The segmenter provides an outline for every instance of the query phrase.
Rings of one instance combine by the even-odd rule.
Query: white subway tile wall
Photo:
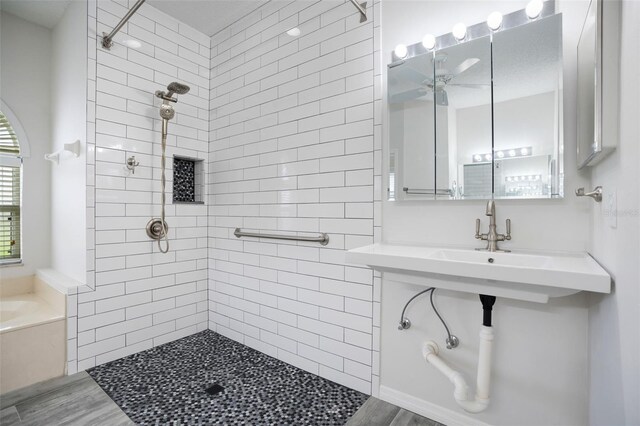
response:
[[[368,5],[368,22],[360,23],[358,14],[348,0],[269,2],[210,38],[145,4],[121,30],[111,51],[101,49],[98,34],[109,31],[134,3],[126,0],[89,2],[88,152],[88,286],[69,296],[69,374],[209,328],[284,361],[366,393],[378,394],[380,278],[368,269],[345,264],[344,250],[378,241],[380,235],[381,183],[381,93],[379,1]],[[191,85],[190,94],[180,96],[175,120],[169,122],[168,159],[174,154],[205,159],[205,205],[167,205],[171,251],[162,255],[144,232],[145,223],[160,212],[160,135],[159,100],[152,95],[173,80]],[[236,226],[250,231],[308,235],[326,232],[330,235],[329,245],[234,237]],[[141,165],[129,176],[123,164],[133,154]],[[139,50],[124,47],[121,42],[129,37],[143,42]],[[171,200],[172,161],[167,161],[167,200]],[[295,26],[301,29],[300,37],[290,37],[285,32]]]
[[[114,47],[109,51],[101,47],[99,34],[110,31],[133,5],[133,1],[106,1],[89,2],[89,70],[87,155],[88,159],[88,286],[69,298],[69,340],[68,372],[72,373],[194,333],[208,328],[207,295],[207,232],[208,210],[206,205],[172,204],[172,155],[178,155],[203,159],[208,166],[209,123],[210,38],[145,3],[116,36]],[[163,90],[171,81],[180,81],[192,87],[188,94],[179,96],[175,118],[169,124],[167,147],[167,221],[169,225],[170,251],[163,255],[145,233],[146,221],[160,215],[160,186],[161,124],[158,109],[160,100],[153,95],[156,90]],[[133,155],[140,164],[131,175],[126,172],[125,160]],[[141,41],[142,47],[138,50],[125,47],[121,42],[129,38]]]
[[[360,24],[359,15],[349,0],[270,2],[212,37],[211,48],[209,179],[209,327],[226,336],[313,373],[367,393],[378,392],[379,279],[370,270],[345,263],[345,250],[374,242],[380,226],[380,62],[374,64],[374,52],[379,50],[379,20],[372,17],[379,5],[368,4],[369,21]],[[234,228],[257,232],[314,235],[324,231],[330,235],[329,245],[234,237]],[[296,26],[302,31],[298,38],[285,33]]]

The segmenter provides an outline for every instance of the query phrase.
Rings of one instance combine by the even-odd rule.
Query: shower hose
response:
[[[161,217],[162,235],[158,238],[157,242],[160,252],[165,253],[169,251],[168,231],[166,227],[165,216],[165,209],[166,197],[165,193],[166,183],[165,173],[166,163],[166,151],[167,133],[166,129],[167,127],[167,123],[163,123],[162,140],[161,173],[161,186],[162,190],[161,195],[161,200],[162,206],[161,213]],[[164,237],[165,243],[165,249],[163,249],[161,241]],[[165,122],[169,120],[164,119]]]

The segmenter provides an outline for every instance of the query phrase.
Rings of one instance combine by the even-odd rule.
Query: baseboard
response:
[[[448,409],[391,388],[381,385],[379,393],[379,398],[385,401],[396,405],[400,407],[449,426],[491,426],[467,415]]]

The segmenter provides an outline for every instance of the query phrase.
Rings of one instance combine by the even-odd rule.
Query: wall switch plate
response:
[[[605,201],[604,205],[605,211],[604,211],[607,222],[610,228],[617,228],[617,191],[614,189],[605,192]]]

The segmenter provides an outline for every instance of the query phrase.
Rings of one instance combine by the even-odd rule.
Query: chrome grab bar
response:
[[[328,244],[329,240],[329,235],[325,233],[321,233],[319,237],[309,237],[288,235],[276,234],[267,234],[247,232],[243,232],[240,228],[235,228],[234,234],[237,238],[244,237],[250,237],[272,239],[278,239],[296,241],[313,242],[317,242],[324,246]]]
[[[427,195],[451,195],[453,190],[449,189],[436,189],[435,191],[430,189],[411,189],[407,187],[403,187],[403,191],[408,194]]]

